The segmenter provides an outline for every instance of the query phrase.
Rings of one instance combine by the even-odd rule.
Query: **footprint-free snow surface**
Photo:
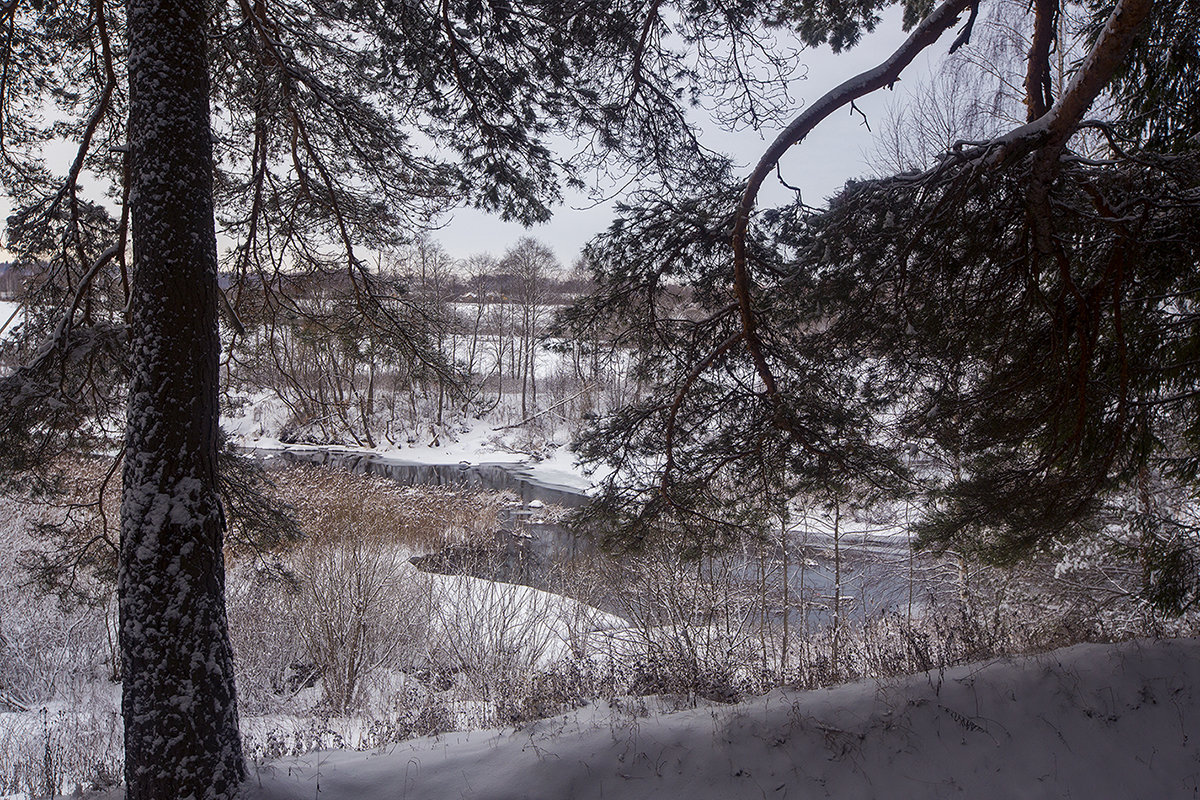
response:
[[[833,798],[1194,798],[1200,785],[1200,641],[1180,639],[1077,646],[1038,656],[995,660],[881,682],[863,682],[820,691],[779,690],[735,706],[717,706],[641,717],[624,704],[600,703],[517,730],[480,731],[420,739],[373,752],[321,752],[256,767],[246,789],[247,800],[375,800],[624,799]]]

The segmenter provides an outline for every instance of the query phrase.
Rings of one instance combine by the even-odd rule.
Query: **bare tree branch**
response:
[[[1027,121],[1033,121],[1045,114],[1052,105],[1050,62],[1050,51],[1056,40],[1055,28],[1059,7],[1057,0],[1034,0],[1035,17],[1033,37],[1027,57],[1027,67],[1024,85],[1026,94]]]

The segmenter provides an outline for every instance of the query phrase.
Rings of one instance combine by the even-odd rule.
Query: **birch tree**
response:
[[[545,306],[549,293],[547,284],[561,268],[557,259],[549,248],[531,237],[523,237],[507,251],[499,267],[512,277],[512,293],[510,298],[520,319],[516,329],[518,339],[514,342],[518,355],[517,374],[521,388],[521,417],[526,418],[537,403],[537,356],[540,345],[539,339],[548,317]]]

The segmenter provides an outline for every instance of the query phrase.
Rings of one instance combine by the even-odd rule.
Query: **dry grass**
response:
[[[406,487],[379,477],[359,475],[342,470],[310,465],[293,465],[269,470],[277,496],[295,507],[295,514],[307,536],[315,538],[368,534],[418,553],[433,552],[451,544],[481,539],[496,529],[501,500],[497,493],[465,491],[457,487],[418,486]]]

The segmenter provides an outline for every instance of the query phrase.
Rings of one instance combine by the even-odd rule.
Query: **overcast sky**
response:
[[[905,93],[904,85],[913,86],[929,74],[954,37],[946,33],[944,45],[932,47],[905,71],[903,80],[893,92],[883,90],[856,103],[867,116],[872,131],[863,126],[862,117],[841,110],[819,125],[805,142],[795,148],[780,162],[784,180],[801,189],[805,203],[819,205],[847,181],[868,174],[867,156],[872,148],[873,136],[883,125],[888,104]],[[529,229],[468,208],[454,213],[450,222],[435,236],[453,256],[462,257],[485,250],[499,256],[522,235],[531,235],[551,245],[565,266],[572,264],[585,242],[611,222],[613,202],[589,208],[588,198],[578,195],[559,208],[550,222]],[[907,36],[901,29],[899,9],[891,9],[876,31],[851,50],[836,55],[826,47],[802,53],[804,79],[795,81],[790,92],[798,102],[796,113],[845,80],[883,61]],[[747,174],[779,130],[729,132],[707,129],[702,141],[712,149],[731,154]],[[760,194],[760,203],[781,204],[795,197],[771,176]]]
[[[585,242],[610,224],[613,202],[593,206],[584,195],[569,196],[549,222],[529,229],[468,208],[454,213],[435,237],[455,258],[486,251],[499,256],[522,235],[531,235],[550,245],[567,267],[575,260]],[[868,173],[866,158],[872,146],[873,133],[864,126],[861,117],[842,110],[821,124],[804,143],[792,150],[780,164],[785,181],[802,189],[804,201],[816,206],[848,180]],[[879,63],[903,41],[898,9],[892,8],[877,29],[853,49],[836,55],[824,47],[802,53],[804,79],[795,81],[790,92],[797,102],[796,113],[844,80]],[[947,33],[945,44],[933,47],[909,67],[894,94],[885,90],[858,101],[857,106],[866,114],[873,132],[878,132],[884,122],[889,102],[927,75],[953,38]],[[747,173],[778,130],[729,132],[708,128],[701,139],[709,148],[731,154]],[[760,193],[760,203],[784,203],[794,196],[772,176]],[[54,154],[64,162],[48,164],[55,172],[64,173],[74,152],[68,147]],[[6,218],[11,207],[6,197],[0,196],[0,219]],[[6,252],[0,247],[0,259]]]

